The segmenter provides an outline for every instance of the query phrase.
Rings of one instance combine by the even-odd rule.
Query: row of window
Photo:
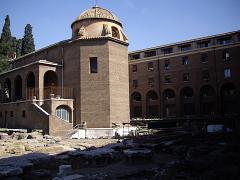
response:
[[[203,70],[202,73],[202,80],[207,81],[211,80],[210,79],[210,72],[207,70]],[[226,78],[230,78],[231,76],[231,69],[229,68],[225,68],[224,71],[224,76],[225,80]],[[190,81],[190,73],[184,73],[182,76],[182,81],[186,82]],[[172,80],[171,75],[166,75],[164,78],[164,83],[172,83]],[[154,79],[155,78],[151,77],[149,78],[148,79],[148,84],[151,88],[154,84]],[[137,88],[138,86],[138,80],[133,80],[133,88]]]
[[[223,51],[222,57],[224,61],[226,61],[230,60],[230,55],[229,51],[225,50],[226,51]],[[201,63],[206,63],[208,62],[208,58],[207,54],[201,54]],[[189,64],[189,57],[187,56],[183,56],[182,59],[182,65],[186,65]],[[165,60],[164,63],[164,68],[165,70],[169,70],[170,68],[170,60]],[[154,69],[153,62],[148,62],[147,68],[148,66],[148,71],[153,71]],[[132,65],[132,72],[137,72],[137,65],[135,64],[136,65]]]
[[[155,56],[160,54],[164,54],[164,55],[168,54],[173,53],[173,47],[165,47],[167,48],[162,48],[158,50],[151,50],[144,52],[143,56],[144,58],[149,57]],[[233,42],[232,37],[233,36],[228,36],[224,37],[217,39],[216,44],[218,45],[225,45],[229,44]],[[204,40],[197,42],[196,48],[204,48],[209,47],[215,45],[210,39],[208,40]],[[188,51],[192,49],[194,49],[193,48],[191,43],[188,43],[184,44],[177,46],[178,50],[183,52]],[[138,54],[132,54],[129,56],[130,60],[139,59],[141,58],[140,53],[136,53]],[[238,37],[238,42],[240,39],[240,34]]]
[[[26,117],[26,113],[24,109],[22,112],[22,117],[25,118]],[[14,115],[13,111],[10,111],[10,115],[9,113],[10,117],[14,117]],[[2,118],[3,117],[3,112],[0,112],[0,118]],[[5,111],[5,115],[4,116],[7,117],[8,113],[8,111]]]

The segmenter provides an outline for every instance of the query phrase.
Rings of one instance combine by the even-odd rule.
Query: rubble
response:
[[[157,179],[237,179],[240,175],[240,146],[239,135],[229,132],[220,132],[205,134],[188,132],[183,130],[170,129],[169,131],[165,130],[160,130],[148,135],[127,138],[119,141],[118,139],[84,139],[80,140],[62,139],[56,137],[44,136],[30,139],[24,135],[23,138],[11,138],[11,135],[4,140],[0,140],[0,149],[2,155],[0,161],[0,177],[9,177],[28,179],[40,179],[38,178],[60,180],[67,179],[71,180],[78,179]],[[19,136],[17,131],[15,137]]]

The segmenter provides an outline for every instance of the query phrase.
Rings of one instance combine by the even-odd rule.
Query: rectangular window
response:
[[[137,72],[137,65],[132,65],[132,72]]]
[[[165,56],[166,53],[167,54],[173,53],[173,48],[172,47],[163,49],[162,50]]]
[[[153,51],[148,51],[144,53],[144,57],[149,57],[156,56],[156,51],[155,50]]]
[[[202,79],[205,81],[209,81],[210,79],[210,74],[208,70],[204,70],[203,72],[202,70]]]
[[[13,117],[13,111],[10,112],[10,117]]]
[[[218,39],[217,42],[218,44],[225,45],[231,43],[232,36],[231,38],[231,35],[230,37],[226,37]]]
[[[154,70],[153,66],[153,62],[149,62],[148,65],[148,71],[153,71]]]
[[[170,61],[169,60],[165,60],[164,65],[165,70],[171,69],[170,68]]]
[[[198,48],[203,48],[211,46],[210,45],[210,41],[200,41],[202,42],[198,42],[197,45]]]
[[[170,75],[166,75],[168,76],[165,76],[164,82],[167,83],[171,83],[171,79]]]
[[[137,88],[138,86],[138,80],[133,80],[133,88]]]
[[[183,81],[185,81],[185,82],[190,80],[190,74],[188,73],[184,73],[183,76]]]
[[[98,73],[98,66],[97,57],[90,57],[90,73]]]
[[[189,64],[189,60],[187,56],[183,57],[182,58],[182,65],[186,65]]]
[[[150,77],[149,79],[148,77],[148,85],[152,87],[154,83],[154,78]]]
[[[225,68],[224,71],[224,78],[230,78],[231,76],[231,69],[229,68]]]
[[[201,57],[201,62],[203,63],[207,63],[208,62],[208,58],[207,54],[202,54]]]
[[[23,110],[22,113],[22,117],[25,118],[26,116],[25,110]]]
[[[191,50],[191,44],[188,44],[180,46],[181,51],[186,51]]]
[[[140,54],[133,54],[129,56],[130,60],[140,59]]]
[[[229,51],[225,50],[226,51],[223,51],[222,57],[223,55],[223,60],[226,61],[230,60],[230,55]]]

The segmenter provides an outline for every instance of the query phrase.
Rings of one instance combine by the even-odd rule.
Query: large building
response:
[[[240,31],[236,31],[197,39],[190,40],[172,44],[131,52],[129,55],[130,93],[131,118],[159,118],[163,119],[176,118],[199,118],[239,116],[240,98]]]
[[[60,42],[13,60],[9,71],[0,74],[0,127],[13,128],[43,129],[45,133],[56,135],[64,134],[74,126],[85,123],[89,128],[110,128],[119,124],[128,123],[131,118],[154,118],[158,119],[167,118],[189,118],[239,116],[240,95],[240,31],[233,32],[186,41],[128,53],[128,40],[117,17],[107,10],[96,6],[84,12],[71,24],[72,32],[71,39]]]
[[[13,60],[11,63],[12,69],[0,75],[0,103],[0,126],[8,128],[17,128],[42,129],[47,133],[54,135],[62,134],[76,125],[86,122],[87,127],[96,128],[110,128],[114,125],[129,122],[129,86],[128,63],[128,40],[122,29],[122,25],[116,16],[107,10],[96,6],[84,12],[71,24],[72,32],[72,38],[47,47]]]

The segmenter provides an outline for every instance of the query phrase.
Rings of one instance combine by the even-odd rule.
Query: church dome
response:
[[[123,28],[121,23],[115,15],[109,11],[103,8],[96,6],[89,9],[80,14],[77,18],[72,24],[71,26],[72,30],[72,39],[85,39],[100,38],[104,38],[109,37],[120,41],[127,42],[128,42],[128,38],[127,37],[123,31]]]
[[[118,23],[121,25],[120,21],[119,20],[114,14],[107,10],[103,8],[96,6],[95,7],[91,7],[93,8],[87,10],[80,14],[72,24],[72,25],[77,22],[80,21],[90,19],[106,19],[117,22]]]

